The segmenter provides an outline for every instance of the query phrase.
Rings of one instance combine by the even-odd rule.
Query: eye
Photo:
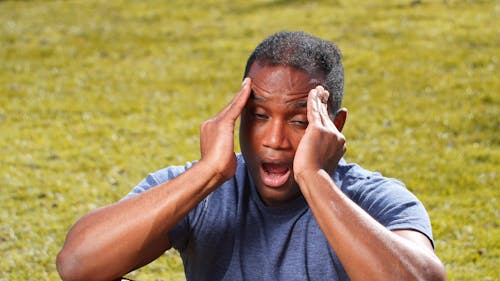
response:
[[[268,118],[268,116],[264,114],[258,113],[254,113],[255,118],[258,119],[263,120],[267,120]]]
[[[297,117],[293,118],[290,122],[291,122],[291,124],[302,127],[306,127],[308,126],[308,122],[307,118],[304,118]]]
[[[254,108],[253,107],[252,111],[251,111],[255,119],[260,120],[265,120],[269,119],[269,117],[265,111],[265,110],[262,109],[258,107]]]

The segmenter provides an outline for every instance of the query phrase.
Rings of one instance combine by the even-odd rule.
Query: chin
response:
[[[296,198],[301,194],[299,188],[293,185],[283,186],[278,188],[274,187],[268,187],[260,185],[257,189],[261,199],[266,205],[271,206],[283,205]]]

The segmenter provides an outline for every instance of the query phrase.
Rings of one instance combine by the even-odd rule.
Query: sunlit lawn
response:
[[[337,43],[343,51],[346,74],[346,105],[350,114],[344,133],[348,139],[347,159],[404,181],[427,207],[433,222],[437,253],[446,265],[449,280],[500,280],[499,182],[500,152],[500,83],[498,77],[500,54],[500,4],[495,1],[266,1],[215,1],[0,1],[0,280],[58,280],[54,261],[68,228],[88,211],[120,199],[149,172],[171,164],[180,164],[198,158],[198,125],[213,115],[228,102],[239,87],[245,62],[252,49],[266,36],[282,29],[303,30]],[[176,252],[169,252],[156,262],[129,275],[136,280],[183,280],[182,266]]]

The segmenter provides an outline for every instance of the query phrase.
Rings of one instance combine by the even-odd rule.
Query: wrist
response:
[[[224,169],[222,170],[218,169],[216,165],[215,165],[209,161],[202,159],[196,164],[199,166],[201,174],[207,177],[209,180],[210,185],[214,185],[216,187],[220,185],[231,178],[235,172],[231,173],[230,173],[229,169],[225,170]]]
[[[303,169],[299,171],[294,173],[295,181],[301,186],[306,185],[304,184],[311,180],[312,180],[320,174],[323,169],[319,168],[311,168],[307,169]]]
[[[331,177],[326,170],[322,169],[318,169],[314,170],[310,169],[299,173],[295,175],[295,179],[302,193],[308,202],[311,204],[313,198],[324,198],[326,189],[331,189],[327,187],[331,187],[336,186]]]

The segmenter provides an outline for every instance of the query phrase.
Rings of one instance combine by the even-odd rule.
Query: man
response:
[[[200,127],[201,159],[197,162],[167,168],[151,174],[130,193],[127,199],[94,211],[78,221],[68,234],[65,244],[58,256],[58,269],[64,280],[111,280],[151,262],[172,246],[181,252],[187,280],[445,280],[444,267],[433,251],[431,227],[426,211],[420,202],[399,182],[365,170],[354,164],[347,164],[342,158],[346,148],[345,139],[341,132],[347,117],[346,109],[340,107],[343,93],[343,72],[340,52],[335,45],[301,32],[280,32],[266,39],[257,47],[248,60],[241,89],[228,106]],[[234,126],[241,114],[240,137],[241,155],[234,153]]]

